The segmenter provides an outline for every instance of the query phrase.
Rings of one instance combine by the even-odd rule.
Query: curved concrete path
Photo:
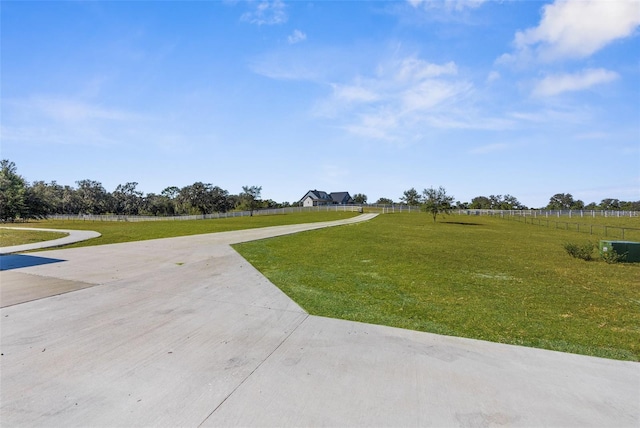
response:
[[[23,252],[38,249],[57,247],[83,241],[101,236],[100,233],[93,231],[67,230],[57,229],[35,228],[5,227],[0,227],[4,229],[9,229],[31,231],[41,231],[67,233],[67,236],[57,239],[33,243],[14,246],[0,247],[0,255]]]
[[[49,283],[85,284],[87,288],[14,304],[1,309],[1,390],[0,426],[452,426],[475,427],[502,426],[638,426],[640,422],[640,364],[616,361],[310,316],[230,248],[228,244],[324,227],[311,224],[42,252],[32,261],[3,271],[1,286],[12,281],[22,284],[38,281],[45,290]]]

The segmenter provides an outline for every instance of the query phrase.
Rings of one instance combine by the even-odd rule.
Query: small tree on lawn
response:
[[[433,216],[433,221],[436,222],[437,215],[441,213],[446,214],[450,213],[452,209],[452,204],[454,200],[454,196],[448,196],[445,189],[441,186],[437,189],[431,188],[423,190],[423,207],[425,211]]]
[[[240,197],[249,209],[250,211],[250,216],[253,216],[253,212],[259,207],[261,203],[260,199],[262,187],[260,186],[242,186],[243,191],[240,195]]]

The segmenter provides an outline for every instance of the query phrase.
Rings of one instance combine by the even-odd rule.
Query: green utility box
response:
[[[600,240],[600,253],[602,254],[607,252],[614,251],[620,255],[627,254],[623,261],[626,262],[640,262],[640,242],[624,241],[614,241]]]

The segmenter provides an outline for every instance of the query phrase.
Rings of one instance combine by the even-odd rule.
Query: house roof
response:
[[[348,192],[332,192],[330,195],[331,199],[335,202],[339,203],[343,203],[347,202],[352,199]]]
[[[305,194],[301,200],[304,200],[305,198],[310,197],[314,200],[323,201],[329,201],[333,200],[331,196],[325,192],[323,191],[314,190],[310,190]]]
[[[315,190],[315,189],[309,191],[302,197],[300,201],[304,201],[308,197],[315,201],[334,202],[332,203],[343,204],[348,203],[352,201],[352,199],[348,192],[336,192],[328,193],[323,191]]]

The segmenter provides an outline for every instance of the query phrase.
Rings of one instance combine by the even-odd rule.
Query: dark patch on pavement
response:
[[[36,266],[54,263],[64,262],[65,260],[19,254],[13,254],[9,255],[0,255],[0,271]]]

